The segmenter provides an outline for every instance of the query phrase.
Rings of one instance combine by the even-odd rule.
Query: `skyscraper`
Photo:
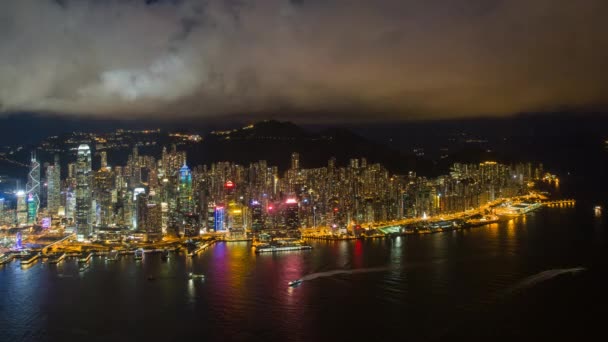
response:
[[[30,170],[28,174],[28,180],[26,186],[26,190],[28,205],[28,215],[27,219],[28,223],[34,223],[36,219],[37,214],[40,204],[40,180],[41,176],[40,163],[36,159],[35,153],[32,153],[30,166]]]
[[[300,166],[300,158],[299,153],[295,152],[291,154],[291,169],[294,170],[299,170]]]
[[[298,203],[296,199],[288,199],[285,203],[285,225],[287,229],[298,229],[300,226],[298,211]]]
[[[178,200],[178,211],[183,214],[192,213],[194,208],[193,201],[192,176],[191,172],[187,165],[184,163],[180,170],[179,175]]]
[[[84,238],[88,237],[92,233],[91,224],[91,204],[92,200],[91,195],[91,186],[90,181],[91,167],[91,152],[89,146],[85,144],[79,146],[77,154],[76,171],[76,179],[77,183],[76,188],[76,227],[78,236]]]
[[[22,191],[17,191],[16,196],[17,201],[16,212],[16,221],[17,225],[26,224],[27,222],[27,213],[26,196],[25,192],[21,190]]]
[[[252,231],[256,233],[259,232],[264,229],[264,219],[263,215],[262,206],[258,201],[253,201],[251,204],[251,227]]]
[[[54,165],[49,165],[46,170],[47,188],[47,208],[51,215],[57,215],[59,208],[61,205],[61,201],[60,197],[61,193],[61,184],[60,171],[59,156],[55,155]]]

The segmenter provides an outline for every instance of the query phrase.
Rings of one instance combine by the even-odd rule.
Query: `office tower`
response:
[[[115,197],[114,186],[115,177],[112,170],[107,167],[107,156],[105,152],[101,152],[101,163],[102,167],[94,173],[93,191],[96,204],[95,211],[97,215],[96,224],[100,226],[107,227],[113,223],[112,217],[113,213],[113,197]]]
[[[26,197],[26,193],[23,191],[17,191],[16,196],[17,202],[16,211],[17,211],[16,215],[17,225],[27,224],[27,218],[28,220],[27,212]]]
[[[291,154],[291,169],[294,170],[299,170],[300,166],[300,158],[299,153],[295,152]]]
[[[192,175],[190,170],[186,164],[184,164],[179,172],[178,202],[178,211],[183,214],[189,214],[193,212],[194,207],[193,198],[192,179]]]
[[[77,233],[80,238],[85,238],[92,234],[91,223],[91,206],[92,202],[90,178],[91,174],[91,152],[89,146],[85,144],[79,146],[77,153],[77,160],[75,169],[76,177],[76,201],[75,216]]]
[[[137,228],[141,231],[145,231],[146,225],[147,214],[148,202],[148,198],[144,191],[141,193],[135,194],[136,212],[136,224]]]
[[[107,168],[107,152],[105,151],[101,151],[100,154],[100,168],[103,169]]]
[[[47,206],[48,210],[51,215],[57,215],[59,208],[61,205],[61,184],[60,171],[59,156],[55,154],[54,164],[47,166],[46,170],[47,188]]]
[[[288,199],[285,203],[285,225],[287,229],[298,229],[300,226],[298,212],[298,203],[296,199]]]
[[[6,216],[7,216],[5,212],[5,200],[4,198],[0,198],[0,225],[2,225],[6,224]]]
[[[262,206],[258,201],[252,201],[251,206],[251,230],[255,233],[259,232],[264,229],[264,220]]]
[[[35,223],[36,218],[37,214],[40,204],[40,194],[41,190],[40,183],[41,172],[40,167],[40,163],[36,159],[35,153],[32,153],[29,173],[28,174],[28,180],[26,186],[26,190],[28,206],[28,217],[27,219],[28,223]]]
[[[214,230],[217,232],[224,231],[226,230],[225,223],[225,208],[222,206],[217,206],[215,207],[214,216]]]

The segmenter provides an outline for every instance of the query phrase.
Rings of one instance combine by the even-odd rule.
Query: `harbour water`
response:
[[[56,265],[38,262],[24,268],[16,261],[0,267],[0,341],[170,341],[184,338],[209,341],[246,341],[251,340],[282,341],[309,341],[383,339],[390,336],[403,340],[452,340],[456,338],[505,340],[560,337],[583,338],[594,331],[601,331],[603,316],[595,314],[606,310],[608,284],[603,278],[608,262],[606,217],[595,217],[591,206],[579,205],[547,208],[510,220],[470,229],[443,233],[361,241],[311,241],[312,250],[255,255],[249,242],[219,242],[193,257],[172,254],[164,261],[159,254],[145,255],[140,262],[127,255],[114,262],[106,262],[104,257],[92,257],[89,268],[81,272],[76,258],[68,258]],[[288,281],[304,279],[298,287],[287,287]],[[205,279],[189,279],[188,272],[205,275]]]

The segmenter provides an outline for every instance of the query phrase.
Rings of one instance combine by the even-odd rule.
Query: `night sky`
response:
[[[608,59],[608,0],[461,0],[457,1],[361,0],[155,0],[14,0],[0,3],[0,115],[23,112],[55,113],[106,118],[163,118],[190,117],[215,119],[237,115],[260,120],[268,113],[281,113],[285,118],[303,122],[322,122],[334,120],[382,120],[497,116],[568,109],[607,109],[608,77],[604,64]]]

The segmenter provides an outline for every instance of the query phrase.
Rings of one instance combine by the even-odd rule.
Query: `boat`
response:
[[[202,274],[198,274],[191,272],[187,274],[190,279],[205,279],[205,276]]]
[[[293,281],[292,281],[288,283],[288,286],[291,287],[296,287],[300,285],[303,281],[302,279],[298,279]]]
[[[135,254],[135,260],[142,260],[143,258],[144,253],[143,248],[142,250],[141,248],[136,250],[134,256]]]
[[[595,205],[594,211],[596,216],[600,216],[602,213],[602,206],[598,205],[596,207]]]
[[[83,272],[89,268],[89,266],[90,268],[89,263],[85,263],[81,265],[79,269],[79,272]]]
[[[295,245],[281,246],[277,246],[271,245],[273,246],[261,246],[255,247],[255,253],[257,254],[262,253],[266,253],[270,252],[271,253],[276,252],[289,251],[308,250],[312,249],[312,247],[308,245]]]
[[[167,260],[169,259],[169,251],[166,249],[164,249],[161,255],[161,259],[166,261]]]

